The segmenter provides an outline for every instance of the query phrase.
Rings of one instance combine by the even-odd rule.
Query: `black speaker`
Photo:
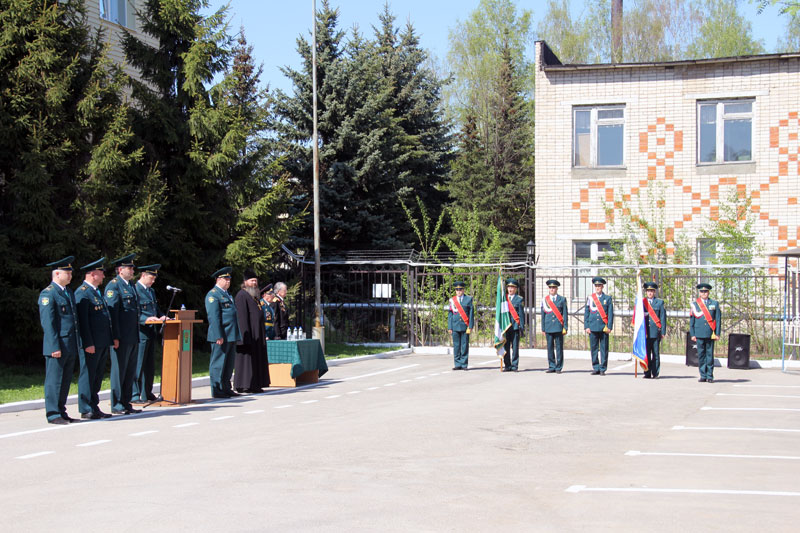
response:
[[[729,334],[728,357],[727,367],[731,369],[749,369],[750,353],[750,335],[744,334]]]
[[[690,366],[699,367],[699,361],[696,341],[691,341],[691,336],[688,331],[686,334],[686,346],[685,350],[686,358],[685,366]]]

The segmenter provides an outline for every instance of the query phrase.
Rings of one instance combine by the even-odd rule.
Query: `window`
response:
[[[100,6],[100,14],[101,18],[118,24],[122,26],[128,26],[127,21],[127,5],[128,0],[99,0]]]
[[[752,142],[753,100],[732,100],[726,101],[698,102],[698,163],[716,164],[734,162],[745,162],[752,161]]]
[[[573,298],[579,300],[585,300],[593,291],[591,278],[598,274],[598,267],[589,265],[595,265],[606,257],[612,256],[615,252],[614,247],[615,243],[608,241],[573,241],[574,260],[574,264],[579,266],[586,265],[575,270],[575,277],[573,281]]]
[[[613,106],[587,107],[574,107],[573,123],[574,127],[573,148],[574,152],[573,167],[623,167],[625,108],[621,105]]]
[[[716,257],[716,242],[712,239],[697,239],[697,263],[700,265],[714,264]]]

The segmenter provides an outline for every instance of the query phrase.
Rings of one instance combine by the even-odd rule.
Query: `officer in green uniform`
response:
[[[117,274],[105,287],[105,299],[110,312],[112,324],[112,333],[116,348],[111,351],[111,398],[112,414],[129,414],[142,412],[131,405],[133,383],[135,376],[139,339],[139,307],[135,289],[131,282],[134,275],[134,253],[115,259],[112,263],[116,268]]]
[[[644,374],[644,378],[649,379],[654,379],[658,378],[660,371],[660,341],[666,333],[667,323],[667,315],[664,301],[655,297],[658,284],[654,282],[647,282],[643,284],[646,294],[644,301],[644,316],[646,336],[646,350],[648,365],[648,369]]]
[[[275,313],[272,304],[274,297],[273,284],[268,284],[261,289],[262,297],[259,303],[260,303],[264,318],[265,338],[267,341],[276,339],[276,334],[274,326],[275,318]]]
[[[144,402],[157,400],[153,392],[153,387],[155,368],[155,347],[157,340],[157,324],[147,324],[147,319],[157,319],[163,322],[167,317],[160,313],[155,292],[152,287],[158,275],[161,264],[153,264],[139,267],[140,274],[139,279],[135,284],[135,288],[139,305],[139,335],[138,354],[136,362],[135,375],[132,391],[133,401]]]
[[[102,412],[99,407],[99,393],[113,342],[112,335],[111,317],[101,292],[101,284],[105,276],[103,268],[104,257],[80,268],[85,272],[85,280],[77,290],[75,296],[82,349],[79,353],[80,361],[80,370],[78,386],[79,392],[79,410],[83,419],[111,418],[111,414]]]
[[[594,285],[595,292],[587,298],[584,314],[584,320],[585,332],[590,335],[590,346],[593,370],[592,375],[604,375],[607,369],[609,344],[609,334],[613,327],[613,302],[611,297],[603,292],[606,281],[601,277],[595,277],[591,280]]]
[[[504,356],[504,372],[516,372],[518,369],[520,336],[524,336],[525,318],[525,313],[523,305],[523,298],[517,294],[519,286],[518,281],[512,277],[506,280],[507,292],[506,298],[509,303],[509,311],[511,314],[511,324],[505,335],[506,341],[504,347],[505,351]]]
[[[455,295],[449,300],[448,319],[448,331],[452,336],[453,342],[454,364],[453,370],[468,370],[469,341],[469,336],[474,325],[474,318],[473,301],[471,297],[464,294],[466,285],[463,281],[458,281],[453,284]]]
[[[209,323],[207,339],[211,344],[211,355],[209,367],[211,393],[213,398],[227,398],[239,395],[232,389],[231,382],[235,359],[236,343],[242,340],[234,300],[228,292],[231,281],[232,267],[223,267],[211,276],[216,279],[216,285],[206,294],[205,305]]]
[[[721,329],[721,312],[719,303],[709,298],[709,294],[712,287],[709,283],[701,283],[696,286],[699,292],[699,298],[691,304],[690,315],[690,339],[697,342],[698,362],[700,376],[699,381],[713,383],[714,353],[714,345],[719,336]]]
[[[551,279],[546,281],[550,293],[543,298],[541,309],[541,327],[546,336],[549,368],[545,373],[562,373],[564,361],[563,346],[564,337],[567,333],[568,325],[568,311],[566,298],[557,294],[560,286],[560,281]]]
[[[68,286],[72,279],[72,275],[74,256],[69,256],[46,265],[51,268],[51,283],[40,293],[38,301],[40,320],[43,331],[43,354],[46,360],[46,373],[44,386],[46,415],[48,423],[61,425],[80,421],[67,416],[66,404],[75,361],[78,356],[79,344],[77,313],[72,291]]]

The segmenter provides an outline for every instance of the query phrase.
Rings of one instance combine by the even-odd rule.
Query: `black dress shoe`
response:
[[[553,373],[557,372],[553,369],[549,369],[544,372],[548,373]]]
[[[646,379],[652,379],[652,376],[649,374],[644,374],[643,378]]]
[[[591,373],[591,375],[599,375],[600,373],[600,371],[594,370]]]
[[[157,399],[157,397],[153,394],[148,394],[147,396],[147,400],[150,401],[156,401]]]
[[[105,413],[99,410],[94,413],[100,416],[98,417],[102,419],[111,418],[112,416],[112,415],[108,413]]]
[[[459,370],[462,368],[460,367],[453,367],[452,370],[455,371]]]
[[[605,375],[605,371],[600,371],[600,375],[604,375],[603,376]]]
[[[708,383],[713,383],[714,381],[714,379],[713,378],[709,378],[705,381]]]
[[[558,374],[562,373],[562,370],[556,370],[555,372]]]
[[[60,417],[48,420],[49,425],[50,424],[61,425],[68,425],[69,423],[67,420],[61,417]]]
[[[140,409],[136,409],[132,407],[125,410],[126,415],[127,414],[135,414],[140,413],[143,411]]]
[[[80,422],[80,419],[78,419],[72,418],[66,415],[62,415],[62,417],[68,424],[76,423]]]
[[[84,419],[97,420],[101,418],[101,417],[100,413],[94,412],[90,413],[81,413],[81,418]]]
[[[226,395],[227,393],[229,397],[233,397],[241,395],[239,393],[233,390],[229,391],[226,391]]]
[[[112,409],[112,413],[116,415],[124,415],[129,414],[128,410],[122,409],[123,410],[117,409]]]
[[[698,378],[698,382],[704,382],[708,381],[704,378],[700,378],[699,380]]]

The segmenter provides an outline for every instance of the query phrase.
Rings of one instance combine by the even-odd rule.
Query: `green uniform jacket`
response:
[[[41,325],[44,331],[43,340],[43,354],[48,356],[57,351],[61,351],[63,355],[73,354],[77,355],[79,347],[78,327],[76,308],[72,291],[68,287],[63,290],[55,283],[51,283],[48,287],[41,291],[38,302]]]
[[[84,281],[76,292],[76,303],[80,335],[83,347],[107,348],[113,344],[110,313],[100,292],[91,285]]]
[[[236,309],[234,302],[230,295],[215,285],[207,294],[205,300],[205,305],[209,322],[207,340],[212,343],[222,338],[224,342],[237,342],[243,340],[239,327]]]
[[[551,309],[546,300],[551,297],[547,294],[543,300],[541,306],[541,331],[547,333],[562,333],[562,330],[568,330],[568,311],[566,298],[557,294],[554,300],[555,307],[561,314],[564,321],[563,326]]]
[[[155,292],[152,287],[148,288],[138,282],[134,284],[139,304],[139,335],[140,341],[156,338],[156,325],[146,325],[145,323],[148,318],[161,316],[158,306]]]
[[[654,321],[651,318],[645,307],[644,314],[646,333],[646,338],[657,339],[666,335],[667,327],[667,315],[665,305],[663,300],[656,298],[654,298],[651,304],[651,307],[661,323],[661,327],[660,330]],[[645,302],[648,298],[644,298]]]
[[[137,344],[139,340],[139,308],[135,288],[121,277],[117,276],[106,285],[104,295],[111,315],[113,338],[118,339],[121,344]]]
[[[602,332],[606,325],[603,321],[601,316],[594,303],[594,299],[591,294],[587,299],[584,314],[584,326],[593,332]],[[614,318],[612,297],[604,293],[598,297],[603,308],[607,314],[608,322],[607,326],[609,330],[613,329],[613,320]]]
[[[716,323],[713,332],[700,308],[695,301],[691,303],[690,316],[690,337],[703,338],[711,338],[712,333],[720,336],[721,326],[721,310],[718,302],[709,298],[705,300],[705,304],[712,318]]]
[[[524,335],[524,331],[526,322],[525,317],[525,312],[523,304],[523,299],[520,295],[516,294],[510,298],[511,304],[517,312],[520,322],[518,325],[516,321],[512,315],[511,320],[511,329],[520,331],[520,335]]]
[[[459,332],[464,332],[467,328],[474,329],[474,317],[473,300],[471,296],[463,295],[461,302],[461,306],[466,314],[468,319],[468,324],[464,322],[458,311],[452,302],[452,298],[448,300],[448,330]]]
[[[263,317],[265,330],[265,335],[267,340],[274,340],[276,335],[274,325],[275,319],[275,315],[274,310],[270,304],[266,302],[266,300],[262,298],[260,301],[261,308],[263,313]]]

